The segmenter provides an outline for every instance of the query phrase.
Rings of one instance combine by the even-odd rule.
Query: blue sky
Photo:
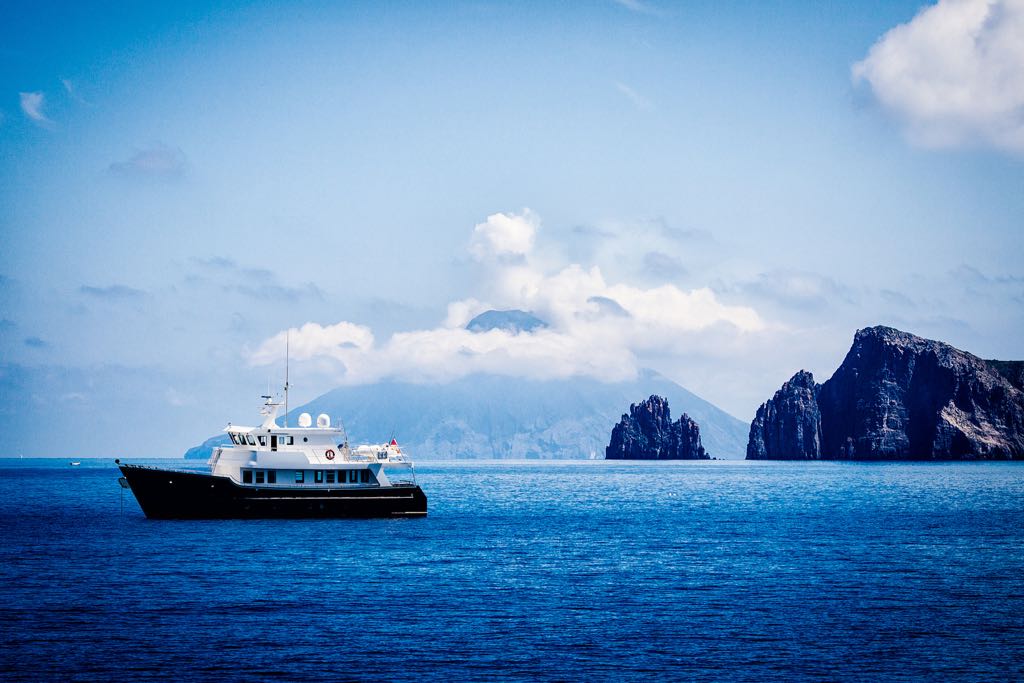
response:
[[[254,397],[279,380],[282,331],[295,330],[297,401],[335,386],[393,377],[438,381],[481,370],[528,376],[623,375],[650,365],[744,420],[794,371],[806,366],[823,381],[841,360],[857,327],[883,323],[952,343],[985,357],[1024,358],[1024,278],[1020,232],[1024,217],[1024,66],[1021,10],[1011,3],[689,3],[595,2],[581,3],[329,3],[5,4],[0,9],[0,162],[2,418],[10,454],[54,454],[53,433],[80,455],[171,455],[251,412]],[[548,337],[466,337],[459,329],[467,316],[491,306],[530,308],[553,323]]]

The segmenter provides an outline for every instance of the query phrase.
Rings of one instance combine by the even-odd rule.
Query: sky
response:
[[[950,343],[986,358],[1024,358],[1024,1],[671,3],[642,0],[594,0],[580,3],[358,2],[0,3],[0,380],[5,456],[173,456],[232,422],[252,420],[261,394],[283,383],[285,335],[290,339],[293,406],[341,384],[365,384],[391,379],[439,383],[481,371],[536,378],[586,376],[616,380],[650,366],[745,421],[793,373],[806,367],[822,382],[839,366],[857,328],[885,324]],[[533,333],[467,332],[464,324],[482,310],[528,310],[549,323]]]

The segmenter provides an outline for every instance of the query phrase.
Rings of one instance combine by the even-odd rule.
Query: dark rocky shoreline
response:
[[[817,385],[809,372],[801,370],[759,408],[750,428],[746,459],[919,460],[993,460],[1024,459],[1024,362],[984,360],[939,341],[929,340],[888,327],[880,326],[859,330],[844,361],[829,380]]]

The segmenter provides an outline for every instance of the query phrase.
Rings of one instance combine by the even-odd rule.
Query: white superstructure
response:
[[[299,416],[299,427],[278,427],[276,420],[282,405],[265,396],[266,401],[260,410],[264,420],[258,428],[229,424],[225,429],[232,443],[214,449],[209,462],[212,475],[226,477],[243,486],[303,488],[384,487],[416,483],[412,461],[401,451],[395,439],[388,444],[364,445],[351,449],[343,429],[331,427],[331,420],[327,414],[318,415],[315,427],[308,412]]]

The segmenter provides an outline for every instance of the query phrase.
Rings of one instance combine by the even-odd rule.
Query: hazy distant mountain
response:
[[[548,326],[546,322],[528,312],[512,309],[514,310],[489,310],[474,317],[466,326],[467,331],[480,332],[496,329],[500,329],[515,333],[522,332],[530,332],[536,329]]]
[[[613,427],[632,404],[655,394],[666,397],[677,412],[689,414],[699,425],[703,443],[710,456],[718,458],[742,458],[745,452],[747,425],[656,372],[647,370],[631,382],[605,383],[586,378],[541,381],[490,375],[476,375],[446,384],[417,384],[394,381],[365,386],[339,387],[290,412],[289,423],[294,425],[300,412],[327,413],[335,423],[342,418],[352,443],[385,441],[393,437],[418,459],[439,458],[601,458]],[[186,457],[207,457],[211,448],[223,439],[217,437],[190,451]]]

